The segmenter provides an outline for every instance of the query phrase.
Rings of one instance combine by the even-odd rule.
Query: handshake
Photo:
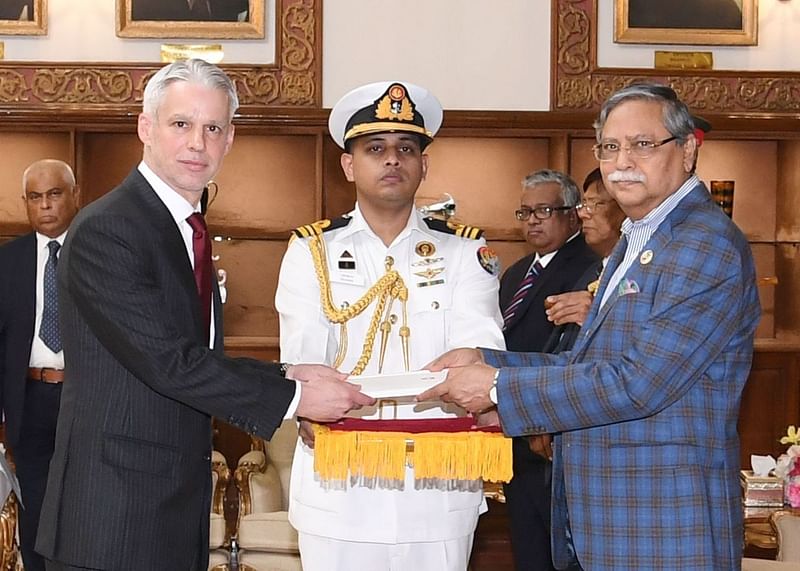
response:
[[[286,378],[301,382],[301,394],[296,415],[319,422],[334,422],[345,416],[350,411],[375,404],[376,399],[360,392],[360,385],[346,382],[348,375],[325,365],[300,364],[288,366]],[[495,369],[485,364],[479,350],[466,348],[449,351],[423,368],[432,371],[449,370],[446,380],[416,396],[417,401],[441,400],[450,403],[455,403],[470,412],[477,413],[494,407],[488,395],[493,385]]]

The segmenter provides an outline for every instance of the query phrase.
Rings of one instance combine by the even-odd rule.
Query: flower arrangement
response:
[[[800,432],[793,424],[787,428],[787,435],[780,439],[781,444],[786,444],[790,445],[785,454],[782,454],[778,459],[774,474],[784,480],[785,500],[793,507],[800,507]]]

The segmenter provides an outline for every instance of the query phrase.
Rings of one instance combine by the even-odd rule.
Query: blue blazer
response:
[[[754,331],[761,315],[752,256],[746,238],[712,201],[705,186],[699,183],[665,219],[642,250],[653,252],[651,261],[636,260],[623,278],[639,285],[636,294],[617,288],[602,309],[597,310],[610,277],[622,259],[628,242],[623,238],[613,252],[590,314],[572,351],[559,354],[484,352],[487,363],[503,368],[498,384],[500,417],[508,435],[559,433],[554,442],[553,513],[553,558],[558,567],[567,560],[565,533],[568,513],[576,555],[585,570],[670,569],[719,570],[740,569],[742,550],[742,517],[739,484],[739,445],[737,423],[740,398],[751,365]]]

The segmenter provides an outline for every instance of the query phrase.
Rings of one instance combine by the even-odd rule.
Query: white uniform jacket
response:
[[[428,223],[415,209],[406,226],[389,247],[372,231],[356,205],[356,209],[323,233],[326,248],[332,295],[335,307],[358,300],[385,272],[385,257],[391,256],[409,291],[408,310],[410,370],[417,370],[446,351],[458,347],[504,347],[498,303],[498,278],[486,261],[485,240],[459,237],[438,221]],[[485,505],[481,492],[424,490],[414,490],[413,473],[408,469],[404,491],[354,486],[342,491],[323,487],[313,474],[313,451],[298,441],[292,469],[289,518],[298,531],[341,540],[392,543],[447,540],[471,534]],[[280,316],[281,361],[332,364],[338,347],[340,328],[328,321],[321,307],[319,289],[307,238],[297,238],[291,241],[282,263],[275,303]],[[340,369],[349,373],[359,358],[375,303],[347,324],[348,350]],[[391,313],[397,316],[386,348],[383,374],[404,371],[402,347],[398,333],[402,320],[402,304],[395,300]],[[381,340],[378,332],[372,357],[363,374],[377,374]],[[377,417],[374,407],[360,417]],[[402,406],[398,417],[412,417]]]

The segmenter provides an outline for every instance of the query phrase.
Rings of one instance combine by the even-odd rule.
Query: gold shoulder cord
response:
[[[340,341],[333,367],[338,369],[347,354],[347,337],[346,322],[359,315],[377,298],[377,304],[371,319],[360,357],[350,374],[355,375],[361,374],[369,362],[372,355],[375,338],[380,327],[382,338],[380,361],[382,367],[387,340],[391,327],[391,320],[389,314],[393,300],[398,298],[403,304],[403,324],[400,329],[405,368],[409,370],[409,342],[410,330],[407,324],[407,308],[408,290],[400,274],[392,268],[393,260],[388,256],[386,263],[386,272],[362,297],[352,304],[338,309],[333,302],[324,241],[322,237],[322,227],[314,223],[314,233],[309,239],[310,249],[320,290],[320,297],[323,310],[329,322],[340,324]],[[381,317],[385,311],[386,314],[382,324]]]

